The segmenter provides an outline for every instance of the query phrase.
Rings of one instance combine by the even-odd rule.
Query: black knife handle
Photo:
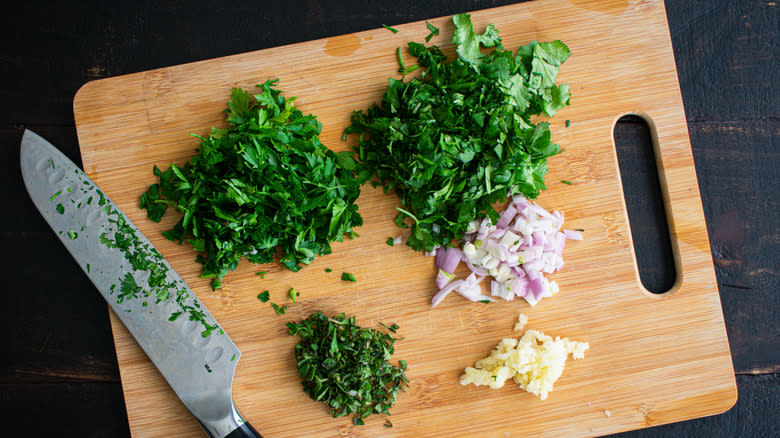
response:
[[[262,438],[259,432],[254,429],[247,421],[227,435],[225,438]]]

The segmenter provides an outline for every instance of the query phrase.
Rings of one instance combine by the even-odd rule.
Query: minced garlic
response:
[[[525,325],[526,325],[528,321],[528,317],[524,314],[519,314],[518,316],[518,320],[514,327],[514,331],[518,331],[522,330]]]
[[[542,400],[546,399],[555,382],[562,374],[566,360],[570,353],[574,359],[583,359],[585,350],[589,349],[589,344],[558,337],[554,339],[537,330],[527,330],[520,339],[504,338],[493,350],[489,356],[476,362],[475,367],[467,367],[460,380],[461,385],[472,383],[478,386],[486,385],[494,389],[503,387],[506,380],[511,378],[522,388],[536,395]]]

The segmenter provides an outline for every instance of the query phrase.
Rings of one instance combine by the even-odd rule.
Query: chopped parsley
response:
[[[260,301],[264,303],[269,301],[270,298],[270,294],[268,290],[266,290],[257,295],[257,297]]]
[[[356,280],[355,276],[351,273],[343,272],[341,276],[341,280],[345,281],[356,282]]]
[[[561,180],[561,182],[568,185],[572,185],[572,182],[571,182],[567,180]]]
[[[292,104],[295,98],[285,99],[275,87],[277,79],[258,86],[260,92],[253,97],[240,87],[232,90],[226,113],[228,129],[213,128],[207,137],[196,136],[201,142],[198,153],[181,167],[171,164],[167,170],[153,169],[160,181],[141,196],[141,208],[145,208],[151,221],[159,221],[169,205],[183,214],[174,227],[163,233],[166,238],[181,243],[187,240],[198,253],[197,259],[202,265],[201,277],[212,278],[212,289],[220,288],[223,277],[237,266],[243,256],[253,263],[270,263],[279,252],[278,262],[291,271],[297,271],[314,260],[315,256],[331,252],[331,242],[355,235],[353,228],[363,224],[355,202],[360,192],[360,178],[355,174],[364,171],[363,166],[356,162],[351,151],[335,153],[320,142],[321,123],[312,115],[304,115]]]
[[[139,297],[155,299],[155,303],[173,300],[182,310],[170,314],[169,321],[175,321],[182,313],[186,313],[191,321],[199,321],[203,327],[201,335],[207,338],[212,332],[223,333],[220,328],[207,322],[205,313],[197,302],[192,301],[186,285],[181,281],[174,281],[167,278],[169,269],[162,255],[148,243],[144,243],[139,237],[135,229],[127,223],[123,215],[110,204],[102,193],[98,189],[99,204],[109,216],[108,223],[113,223],[115,227],[114,232],[105,232],[100,235],[100,242],[107,247],[119,249],[134,271],[141,271],[147,273],[145,286],[137,284],[134,275],[128,272],[123,278],[118,279],[120,286],[117,302]],[[111,290],[113,294],[116,285],[112,285]]]
[[[272,302],[271,304],[275,311],[277,315],[285,314],[288,307],[288,306],[285,305],[280,307],[275,303]]]
[[[420,76],[407,81],[391,78],[380,103],[353,113],[343,138],[356,133],[359,159],[370,171],[361,173],[366,183],[374,174],[377,178],[373,183],[395,192],[401,199],[395,224],[403,228],[412,227],[406,244],[417,251],[430,251],[436,246],[448,245],[454,239],[460,239],[471,221],[489,216],[494,222],[500,216],[492,205],[518,193],[534,200],[545,187],[544,178],[548,171],[546,159],[558,153],[559,146],[551,142],[550,122],[535,120],[536,116],[553,116],[570,102],[569,85],[554,83],[561,64],[571,55],[568,47],[560,41],[538,43],[533,41],[513,52],[504,48],[497,29],[490,23],[482,34],[475,32],[469,14],[460,14],[453,17],[455,27],[452,41],[456,46],[457,58],[449,61],[439,47],[413,42],[408,43],[408,51],[424,70]],[[407,70],[399,57],[400,70]]]
[[[67,233],[68,237],[72,240],[74,240],[78,238],[78,233],[72,230],[69,230]]]
[[[387,239],[386,244],[390,246],[394,246],[394,237],[393,239],[392,237]]]
[[[325,268],[324,271],[328,273],[332,272],[333,270],[330,268]]]
[[[297,298],[300,294],[296,292],[294,288],[291,288],[288,293],[289,297],[291,298],[293,302],[296,302]]]
[[[56,210],[60,215],[64,214],[65,210],[64,206],[60,203],[59,202],[56,206]]]

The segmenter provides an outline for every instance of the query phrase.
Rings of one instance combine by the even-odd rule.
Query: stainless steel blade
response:
[[[23,136],[21,150],[21,166],[24,182],[35,205],[69,251],[186,406],[211,436],[222,438],[244,423],[236,411],[232,399],[232,383],[235,367],[241,353],[229,336],[220,329],[210,313],[180,277],[127,217],[75,164],[47,141],[27,129]],[[133,255],[142,256],[141,263],[133,259]],[[208,327],[214,327],[210,334],[206,333]],[[153,287],[150,283],[165,285]]]

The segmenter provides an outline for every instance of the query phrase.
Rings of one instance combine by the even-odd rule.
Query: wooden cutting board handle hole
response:
[[[676,285],[678,277],[677,265],[680,256],[673,250],[667,218],[670,213],[667,208],[662,165],[658,160],[659,154],[657,148],[661,147],[646,115],[627,114],[619,118],[613,129],[613,141],[615,146],[624,201],[628,218],[635,262],[641,284],[651,294],[664,294],[670,292]]]

